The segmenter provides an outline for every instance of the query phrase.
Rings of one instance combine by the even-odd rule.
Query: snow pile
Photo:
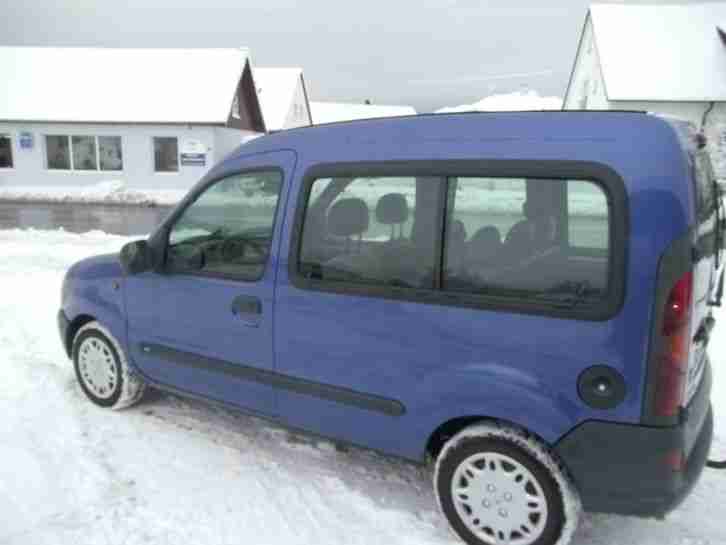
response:
[[[563,98],[551,96],[540,96],[534,89],[529,91],[517,92],[506,94],[500,94],[488,96],[475,103],[443,108],[439,109],[434,113],[447,113],[477,111],[519,111],[542,110],[562,110]]]
[[[116,251],[129,239],[95,232],[80,235],[56,231],[0,230],[0,284],[3,288],[0,303],[0,542],[4,545],[90,545],[167,543],[285,545],[452,545],[458,542],[437,510],[429,473],[408,464],[355,448],[342,452],[321,439],[292,433],[267,422],[204,404],[152,391],[141,404],[123,412],[110,412],[94,407],[84,399],[59,340],[55,318],[63,273],[73,262],[85,256]],[[723,507],[726,502],[726,473],[707,470],[691,496],[664,522],[603,515],[587,515],[575,535],[573,545],[637,544],[642,545],[726,544]],[[713,397],[717,418],[713,457],[724,457],[726,446],[726,311],[717,309],[719,319],[710,348],[716,374]]]
[[[322,102],[310,102],[310,112],[314,124],[319,124],[377,118],[405,116],[415,115],[416,111],[412,106],[404,105],[390,105],[368,104],[346,103]]]
[[[0,201],[58,203],[116,204],[151,206],[162,205],[173,205],[183,198],[187,191],[183,189],[164,189],[142,190],[131,189],[121,180],[110,180],[87,186],[0,186]]]

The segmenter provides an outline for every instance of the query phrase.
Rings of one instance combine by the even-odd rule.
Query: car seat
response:
[[[409,218],[409,208],[405,195],[398,193],[390,193],[382,196],[376,206],[376,219],[379,224],[390,226],[390,238],[378,246],[378,257],[384,281],[396,285],[419,286],[421,282],[421,274],[418,270],[415,248],[411,240],[403,236],[403,227]],[[398,234],[395,233],[398,226]]]
[[[525,219],[515,224],[508,232],[504,241],[504,248],[506,256],[515,259],[531,256],[554,245],[556,232],[554,217],[547,207],[535,205],[532,201],[528,200],[522,204],[522,211]]]
[[[330,235],[345,238],[345,248],[343,253],[331,259],[325,263],[325,267],[351,273],[357,276],[367,276],[375,272],[375,263],[372,257],[361,252],[362,234],[368,230],[370,219],[368,206],[361,198],[346,198],[333,203],[327,214],[327,230]],[[357,236],[357,244],[353,247],[352,238]]]

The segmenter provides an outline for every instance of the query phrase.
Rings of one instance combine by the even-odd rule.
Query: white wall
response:
[[[647,111],[675,117],[693,122],[697,128],[700,128],[704,113],[710,103],[700,102],[681,102],[611,101],[609,104],[611,109],[623,109]],[[705,131],[707,138],[709,151],[716,175],[719,179],[726,180],[726,102],[717,102],[708,116]]]
[[[310,125],[310,121],[311,117],[305,97],[302,78],[299,78],[298,81],[290,108],[286,116],[283,129],[286,129]]]
[[[24,124],[0,123],[0,134],[8,134],[12,137],[14,169],[0,169],[0,186],[84,186],[110,180],[123,180],[130,188],[168,189],[189,188],[205,174],[211,166],[241,142],[244,132],[216,127],[167,125],[101,125],[79,124]],[[121,136],[122,140],[123,172],[71,171],[51,171],[46,168],[45,134],[76,135]],[[205,166],[179,164],[179,171],[174,173],[154,173],[153,137],[177,137],[180,155],[186,141],[198,141],[206,150]],[[33,149],[20,149],[19,136],[20,132],[30,132],[33,136]]]
[[[592,20],[588,17],[583,33],[581,45],[576,58],[572,76],[568,91],[565,97],[563,109],[608,109],[608,103],[596,43],[594,38]]]
[[[257,137],[263,135],[260,133],[256,133],[227,128],[217,127],[214,131],[215,157],[215,162],[219,162],[236,149],[247,140],[253,137]]]

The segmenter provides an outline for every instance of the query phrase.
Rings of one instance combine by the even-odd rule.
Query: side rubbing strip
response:
[[[226,374],[242,380],[247,380],[294,392],[299,394],[306,395],[396,417],[405,414],[405,407],[399,401],[363,393],[348,389],[289,376],[274,372],[243,365],[234,364],[226,361],[207,357],[155,344],[141,343],[139,347],[140,351],[146,355],[152,355],[178,365]]]

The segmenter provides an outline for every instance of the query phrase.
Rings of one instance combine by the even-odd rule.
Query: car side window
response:
[[[593,182],[540,179],[477,178],[450,178],[443,284],[444,290],[502,297],[556,299],[562,297],[604,298],[608,290],[609,266],[608,242],[609,236],[609,210],[603,190]]]
[[[439,226],[442,179],[435,177],[361,177],[357,178],[324,178],[315,180],[310,190],[304,221],[298,267],[299,272],[306,278],[333,282],[394,287],[433,288],[436,268],[436,233]]]
[[[196,273],[206,275],[232,277],[247,280],[256,280],[262,276],[270,252],[275,218],[282,182],[282,175],[280,171],[270,170],[229,176],[212,184],[183,211],[170,230],[166,259],[166,269],[171,272]]]

